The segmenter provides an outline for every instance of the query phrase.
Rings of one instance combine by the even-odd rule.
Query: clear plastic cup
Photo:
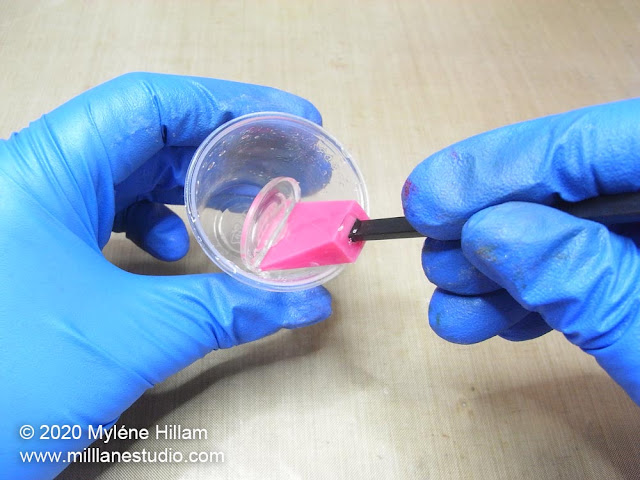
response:
[[[236,279],[251,286],[274,291],[290,291],[308,289],[326,282],[340,273],[346,265],[335,265],[276,271],[259,271],[242,256],[243,230],[247,230],[245,220],[255,198],[262,192],[256,203],[265,197],[264,185],[277,183],[279,178],[293,179],[298,184],[300,201],[356,200],[368,214],[368,197],[365,184],[358,167],[341,145],[321,127],[303,118],[288,114],[273,112],[261,112],[238,117],[215,130],[198,148],[190,164],[185,181],[185,201],[189,222],[196,239],[209,258],[222,270]]]

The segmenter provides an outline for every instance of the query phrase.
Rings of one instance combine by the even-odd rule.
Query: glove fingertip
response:
[[[185,226],[181,219],[177,217],[168,217],[149,231],[143,242],[142,248],[155,257],[164,261],[175,261],[179,260],[185,256],[189,249],[189,236]]]
[[[320,126],[322,126],[323,122],[321,114],[317,108],[309,101],[305,99],[300,99],[304,102],[303,107],[303,112],[302,116],[307,119]]]
[[[189,249],[189,236],[183,221],[180,217],[163,204],[142,201],[132,205],[121,215],[117,225],[118,229],[124,229],[128,238],[141,248],[156,258],[165,261],[175,261],[185,256]]]
[[[532,312],[522,320],[510,328],[500,333],[499,336],[505,339],[513,342],[517,342],[535,339],[553,330],[537,312]]]
[[[298,115],[312,122],[322,126],[322,117],[319,111],[312,102],[300,96],[289,93],[285,93],[293,99],[293,113]]]
[[[516,202],[510,202],[483,209],[470,217],[463,227],[461,246],[465,257],[491,279],[504,286],[504,268],[510,268],[511,263],[503,261],[509,251],[517,252],[522,242],[520,236],[531,234],[531,226],[527,223],[532,217],[531,207],[538,207],[528,203]]]
[[[478,331],[477,327],[465,320],[466,315],[464,309],[459,309],[455,312],[449,307],[450,299],[456,296],[440,289],[436,289],[429,304],[428,314],[430,327],[440,337],[450,342],[458,344],[473,344],[489,338],[482,333]],[[469,298],[467,303],[474,303],[474,298]]]
[[[331,295],[325,287],[316,287],[315,288],[299,292],[288,294],[288,306],[286,316],[285,328],[292,329],[311,325],[326,320],[332,313],[332,299]]]
[[[322,125],[322,117],[319,111],[312,102],[300,96],[275,88],[267,87],[270,94],[267,95],[269,108],[290,113],[304,118],[319,125]],[[264,107],[268,107],[265,103]],[[266,87],[260,87],[264,89]]]
[[[417,166],[409,176],[402,189],[402,202],[405,215],[408,221],[420,232],[427,236],[441,240],[452,240],[459,239],[463,224],[468,216],[467,212],[457,193],[459,188],[460,180],[455,177],[455,171],[447,166],[445,152],[438,152],[425,160]]]
[[[429,306],[429,321],[431,327],[437,335],[444,339],[457,344],[474,344],[488,339],[504,331],[524,318],[529,312],[524,309],[504,290],[477,296],[461,296],[436,288]]]
[[[460,241],[442,241],[427,237],[425,241],[422,253],[422,266],[426,276],[430,281],[439,287],[451,292],[461,295],[478,295],[498,290],[502,288],[483,274],[465,258],[460,248]]]

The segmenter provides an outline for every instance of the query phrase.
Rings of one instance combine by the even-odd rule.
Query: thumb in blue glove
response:
[[[146,390],[211,351],[255,340],[284,328],[295,328],[321,321],[331,313],[330,296],[324,288],[289,294],[256,291],[220,274],[171,277],[148,277],[129,274],[108,263],[101,252],[114,226],[155,256],[169,261],[182,257],[189,247],[185,225],[163,203],[181,203],[185,170],[195,149],[215,127],[236,116],[256,111],[279,110],[320,121],[319,113],[306,100],[269,88],[209,79],[147,74],[132,74],[117,78],[72,100],[0,144],[0,345],[2,392],[0,396],[0,462],[5,478],[53,478],[66,464],[68,451],[77,451],[88,445],[87,426],[111,426],[122,412]],[[39,440],[41,425],[80,425],[82,437],[68,440]],[[25,462],[23,454],[30,451],[60,453],[60,461]],[[18,431],[23,424],[35,427],[35,438],[21,439]]]
[[[406,215],[417,229],[429,236],[423,251],[423,267],[429,279],[438,286],[430,303],[429,318],[436,333],[453,342],[473,343],[498,335],[511,340],[523,340],[536,337],[554,328],[564,333],[570,341],[595,357],[602,367],[623,387],[636,403],[640,403],[640,315],[638,308],[640,269],[640,258],[636,244],[640,232],[635,225],[615,229],[577,218],[547,206],[557,200],[576,201],[598,196],[640,190],[640,100],[631,100],[576,111],[506,127],[465,140],[428,158],[413,171],[404,188],[403,199]]]

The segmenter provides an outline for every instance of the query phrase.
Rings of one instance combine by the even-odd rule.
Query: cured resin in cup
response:
[[[287,114],[272,112],[262,112],[239,117],[218,128],[198,148],[189,167],[185,182],[185,201],[190,226],[196,239],[207,255],[219,268],[236,279],[252,286],[273,291],[289,291],[307,289],[324,283],[341,272],[346,265],[326,265],[287,270],[261,270],[256,258],[243,257],[243,231],[247,215],[254,201],[267,184],[280,178],[294,179],[280,185],[280,189],[265,189],[277,197],[265,203],[270,208],[260,212],[260,216],[284,214],[288,205],[292,208],[297,202],[320,201],[355,201],[368,213],[368,196],[361,173],[349,155],[335,139],[319,126],[305,119]],[[274,216],[274,221],[260,223],[276,229],[279,222]],[[292,184],[297,184],[298,192],[290,191]],[[272,238],[264,233],[253,238]],[[274,208],[282,201],[284,211]]]
[[[356,220],[367,220],[368,216],[357,202],[348,200],[299,202],[300,197],[298,184],[293,178],[279,177],[268,183],[255,199],[245,219],[241,241],[241,255],[246,265],[254,271],[293,269],[351,263],[356,260],[364,246],[364,242],[351,242],[349,235]]]

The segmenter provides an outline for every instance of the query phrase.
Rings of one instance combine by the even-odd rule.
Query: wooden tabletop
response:
[[[327,285],[334,297],[334,315],[326,322],[303,330],[281,332],[262,341],[209,355],[147,393],[124,414],[120,421],[135,428],[169,424],[208,429],[208,440],[121,442],[114,449],[224,451],[224,463],[72,465],[59,477],[66,480],[91,478],[270,479],[468,478],[533,479],[636,478],[640,473],[640,411],[592,359],[556,333],[518,344],[496,338],[474,346],[452,345],[437,337],[428,327],[427,310],[433,287],[423,276],[420,263],[420,239],[371,243],[359,261]],[[501,125],[584,106],[636,96],[640,93],[640,3],[636,0],[477,0],[167,1],[48,1],[0,1],[0,136],[4,137],[66,100],[99,83],[129,71],[151,71],[214,77],[275,86],[308,98],[322,111],[325,127],[343,143],[357,161],[368,185],[374,217],[401,215],[400,189],[412,168],[426,156],[455,141]],[[194,240],[187,258],[172,264],[154,260],[120,235],[114,235],[104,254],[121,268],[137,273],[162,275],[215,271]]]

